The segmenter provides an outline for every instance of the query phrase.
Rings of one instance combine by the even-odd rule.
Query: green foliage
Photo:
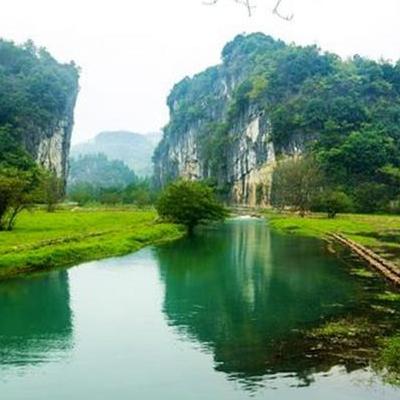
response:
[[[378,368],[383,371],[384,377],[386,381],[392,384],[399,385],[400,383],[400,360],[399,356],[400,352],[400,336],[393,336],[395,337],[388,338],[382,341],[379,358],[377,364]]]
[[[110,160],[103,154],[88,154],[77,158],[71,158],[70,163],[70,169],[68,183],[72,187],[79,184],[91,184],[91,185],[105,188],[114,187],[124,187],[137,181],[138,179],[133,171],[121,161],[117,160]]]
[[[41,183],[38,189],[41,194],[42,198],[42,202],[46,204],[47,212],[54,212],[58,203],[62,200],[64,194],[63,181],[59,178],[55,172],[44,172],[41,179]]]
[[[0,168],[12,167],[20,169],[25,171],[31,169],[35,168],[35,163],[25,150],[20,142],[20,138],[17,131],[13,130],[12,126],[8,124],[0,127]]]
[[[122,204],[134,204],[140,207],[148,206],[154,203],[155,197],[155,193],[152,187],[150,180],[146,178],[138,178],[133,171],[128,168],[122,161],[115,160],[111,161],[103,154],[89,154],[71,160],[71,170],[69,178],[68,193],[68,198],[80,205],[84,205],[91,202],[96,202],[109,205]]]
[[[342,191],[338,190],[327,190],[319,196],[316,200],[317,205],[313,206],[319,211],[327,212],[329,218],[335,218],[338,213],[348,212],[352,211],[353,207],[352,199],[348,195]]]
[[[377,179],[379,172],[385,165],[396,161],[396,148],[394,139],[385,134],[385,131],[376,129],[372,127],[366,127],[357,132],[353,132],[346,137],[342,144],[326,151],[320,152],[326,167],[330,173],[335,173],[335,169],[340,169],[336,173],[340,179],[348,183],[364,182]]]
[[[399,236],[400,216],[386,215],[344,214],[338,215],[335,219],[327,218],[325,214],[311,214],[304,218],[292,213],[267,213],[269,225],[274,229],[283,233],[295,234],[323,238],[331,234],[340,233],[360,244],[368,247],[380,254],[396,263],[400,264],[400,253]],[[395,293],[388,292],[386,298],[386,293],[378,296],[380,300],[390,299]]]
[[[167,153],[169,144],[175,145],[178,137],[191,129],[200,132],[199,139],[202,155],[202,169],[208,172],[207,178],[213,179],[220,188],[229,180],[226,167],[229,163],[232,147],[236,145],[235,139],[254,115],[261,115],[261,125],[272,124],[272,139],[276,153],[280,155],[292,155],[300,151],[313,154],[324,174],[324,186],[331,188],[340,187],[342,192],[354,200],[356,210],[364,212],[384,211],[400,198],[399,168],[400,169],[400,65],[383,61],[374,61],[357,56],[344,61],[334,54],[325,53],[315,46],[302,47],[284,43],[259,33],[247,35],[240,35],[226,45],[222,53],[222,63],[176,85],[167,101],[171,111],[171,121],[165,130],[165,136],[155,154],[156,159]],[[169,167],[172,179],[179,175],[172,161]],[[374,199],[367,195],[367,188],[372,189]]]
[[[56,182],[56,177],[50,178],[37,167],[29,151],[34,152],[37,140],[34,138],[38,131],[44,132],[54,128],[55,124],[63,118],[67,110],[73,106],[71,99],[75,100],[75,96],[78,90],[78,70],[74,64],[59,64],[44,48],[37,49],[32,42],[28,42],[23,46],[17,46],[11,42],[0,40],[0,223],[0,230],[12,230],[19,212],[36,202],[46,201],[50,210],[60,197],[62,190],[62,183]]]
[[[119,160],[123,162],[140,177],[151,177],[153,168],[151,160],[155,146],[155,142],[159,140],[161,134],[156,133],[144,135],[126,131],[106,131],[100,133],[90,140],[86,142],[74,145],[71,149],[70,156],[73,160],[78,160],[79,156],[104,154],[110,160]]]
[[[185,225],[191,234],[195,228],[198,224],[213,221],[219,221],[224,219],[227,213],[223,205],[218,202],[211,188],[202,182],[195,182],[182,180],[171,184],[165,189],[158,200],[156,207],[160,216],[173,222]]]
[[[383,184],[372,182],[367,182],[359,184],[354,191],[355,205],[356,211],[363,213],[372,213],[384,209],[389,201],[387,187]]]
[[[176,239],[182,235],[182,231],[176,226],[169,224],[155,222],[156,216],[155,211],[140,211],[127,209],[102,209],[92,210],[60,210],[56,213],[49,213],[42,211],[22,212],[13,232],[1,232],[0,249],[0,279],[26,272],[75,265],[87,261],[126,254],[139,249],[149,244]]]
[[[0,230],[12,230],[18,215],[22,210],[32,205],[37,199],[38,172],[34,170],[30,171],[25,171],[12,167],[4,168],[3,166],[0,170]]]
[[[273,180],[271,198],[272,205],[281,209],[289,207],[299,211],[302,216],[311,208],[314,199],[321,185],[321,174],[318,166],[313,158],[307,157],[305,158],[299,157],[282,160],[275,169],[273,176]]]
[[[45,49],[35,47],[33,42],[28,42],[23,46],[17,46],[11,42],[0,40],[0,126],[7,124],[12,125],[14,129],[21,132],[29,128],[35,127],[45,128],[51,126],[64,115],[65,111],[68,106],[70,94],[77,92],[79,71],[73,63],[67,64],[59,64]]]
[[[199,141],[200,153],[202,156],[204,163],[204,168],[208,176],[213,177],[217,177],[222,174],[225,166],[221,161],[221,160],[225,159],[225,151],[230,139],[227,134],[228,128],[227,124],[210,123],[206,125],[200,136]]]
[[[124,187],[103,187],[84,182],[72,185],[68,188],[68,199],[77,203],[81,206],[84,206],[90,203],[98,203],[111,205],[120,204],[131,204],[141,208],[150,206],[155,203],[156,193],[149,180],[143,179]]]

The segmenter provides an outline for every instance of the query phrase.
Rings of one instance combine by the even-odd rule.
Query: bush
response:
[[[388,204],[389,204],[388,193],[386,185],[377,183],[371,183],[365,183],[361,184],[356,188],[354,192],[355,202],[355,206],[357,211],[363,213],[372,213],[377,211],[381,211],[387,208]]]
[[[318,211],[322,211],[327,213],[329,218],[334,218],[338,213],[349,212],[351,211],[353,207],[352,200],[345,192],[332,190],[326,192],[321,195],[317,201],[317,207]]]

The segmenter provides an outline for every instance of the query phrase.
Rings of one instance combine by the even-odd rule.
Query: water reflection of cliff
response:
[[[313,239],[288,237],[271,234],[264,222],[257,223],[236,222],[228,224],[221,230],[209,231],[192,239],[187,239],[155,250],[159,262],[161,277],[165,284],[164,312],[170,324],[176,328],[183,338],[197,341],[213,353],[217,369],[238,377],[251,379],[273,372],[293,372],[302,376],[310,363],[304,364],[303,350],[298,340],[298,330],[317,324],[324,318],[341,312],[351,305],[352,299],[357,298],[357,287],[347,280],[336,259],[329,255],[321,243]]]
[[[25,279],[20,279],[0,283],[0,367],[6,365],[15,365],[34,364],[60,357],[71,347],[72,325],[68,279],[68,272],[60,271]]]

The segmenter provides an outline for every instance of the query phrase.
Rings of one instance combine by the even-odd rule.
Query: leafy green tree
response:
[[[322,175],[317,163],[312,157],[296,157],[294,158],[286,159],[279,162],[273,174],[273,180],[271,196],[271,202],[273,206],[281,209],[288,207],[295,209],[303,216],[311,208],[314,198],[321,188],[322,182]]]
[[[388,207],[389,199],[388,194],[389,194],[387,186],[383,184],[375,182],[366,182],[360,184],[356,187],[354,191],[355,205],[356,210],[361,213],[371,213],[384,210]]]
[[[122,202],[122,196],[121,191],[116,188],[102,188],[100,191],[99,197],[99,201],[103,204],[111,205],[115,205]]]
[[[55,172],[44,172],[41,179],[41,183],[38,189],[41,192],[42,200],[45,204],[48,212],[54,212],[58,203],[62,200],[64,192],[63,191],[63,181],[59,178]]]
[[[186,226],[189,234],[193,234],[195,227],[201,223],[205,223],[213,221],[221,221],[226,217],[227,212],[223,205],[217,200],[211,188],[202,182],[180,180],[180,181],[170,184],[162,193],[156,205],[157,211],[161,217],[176,223],[182,224]]]
[[[36,189],[38,184],[36,173],[36,171],[23,171],[12,167],[4,168],[0,168],[0,230],[12,230],[14,226],[17,217],[20,212],[29,207],[37,201],[38,197],[38,193]]]
[[[88,183],[80,183],[68,188],[68,198],[72,201],[78,203],[79,206],[83,206],[90,202],[97,200],[96,190],[92,184]]]
[[[323,211],[327,213],[329,218],[335,218],[338,213],[348,212],[351,211],[353,206],[351,198],[345,193],[343,191],[333,190],[329,190],[323,193],[319,201],[319,208]]]

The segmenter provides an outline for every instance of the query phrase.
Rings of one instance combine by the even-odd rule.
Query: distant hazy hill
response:
[[[110,160],[118,160],[122,161],[132,169],[138,176],[148,176],[152,174],[152,156],[154,150],[161,138],[161,133],[151,133],[143,135],[127,131],[114,131],[112,132],[103,132],[99,134],[92,140],[73,146],[71,150],[71,157],[75,157],[82,155],[101,153],[105,154]]]
[[[78,158],[72,157],[70,160],[70,168],[68,182],[68,187],[70,188],[77,185],[85,184],[89,184],[95,187],[107,188],[112,187],[125,187],[135,182],[136,178],[135,174],[126,164],[119,160],[110,160],[103,154],[87,154],[87,155],[76,157]]]

